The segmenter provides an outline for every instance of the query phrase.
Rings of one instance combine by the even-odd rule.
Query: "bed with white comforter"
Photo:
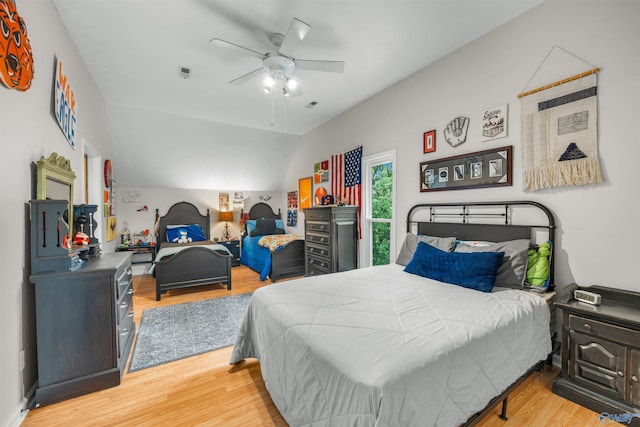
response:
[[[401,265],[392,264],[274,284],[255,291],[237,338],[230,363],[235,364],[246,358],[259,358],[262,375],[269,393],[282,415],[291,426],[370,426],[387,427],[410,426],[457,426],[479,411],[551,351],[549,327],[550,312],[545,300],[536,294],[520,290],[496,288],[490,294],[405,273]]]

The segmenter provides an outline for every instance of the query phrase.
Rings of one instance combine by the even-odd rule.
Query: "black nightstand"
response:
[[[600,294],[602,298],[601,304],[596,306],[577,301],[571,297],[577,285],[569,285],[566,300],[555,304],[563,311],[562,332],[562,369],[559,377],[554,381],[553,392],[597,412],[612,414],[640,414],[640,300],[640,293],[594,286],[584,289]],[[640,425],[640,418],[634,417],[628,425],[636,427]]]
[[[232,260],[232,266],[240,266],[241,246],[241,240],[231,240],[229,241],[218,241],[217,243],[226,247],[231,253],[233,257]]]

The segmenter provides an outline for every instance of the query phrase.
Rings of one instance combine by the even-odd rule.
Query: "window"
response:
[[[395,150],[374,155],[363,158],[363,173],[362,246],[360,265],[369,266],[388,264],[396,259],[395,236],[395,177],[394,173],[395,165]]]

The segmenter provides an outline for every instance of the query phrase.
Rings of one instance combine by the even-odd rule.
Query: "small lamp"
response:
[[[224,230],[222,236],[222,240],[226,241],[230,239],[230,236],[228,223],[229,221],[233,221],[233,212],[229,211],[221,211],[219,214],[219,221],[223,222],[224,220],[225,224]]]

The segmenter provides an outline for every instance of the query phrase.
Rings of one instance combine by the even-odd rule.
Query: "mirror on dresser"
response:
[[[48,158],[42,157],[36,164],[36,180],[37,184],[36,191],[36,198],[40,200],[66,200],[68,207],[66,214],[73,211],[73,201],[75,173],[71,168],[70,161],[54,152]],[[73,221],[70,222],[66,220],[69,230],[69,236],[73,236]]]
[[[71,265],[69,250],[73,234],[73,221],[68,219],[73,211],[73,185],[75,178],[75,174],[71,168],[70,161],[53,152],[48,158],[42,157],[36,164],[36,200],[30,200],[31,274],[52,271],[68,270]]]

